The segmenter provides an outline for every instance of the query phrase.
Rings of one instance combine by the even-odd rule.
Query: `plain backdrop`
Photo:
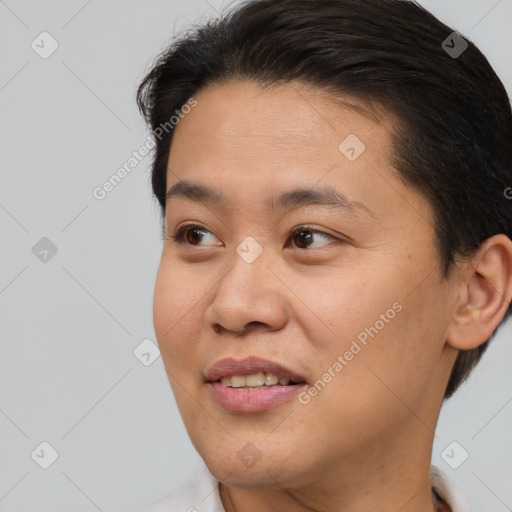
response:
[[[134,101],[135,90],[154,57],[179,30],[218,14],[223,5],[221,0],[79,0],[68,1],[4,0],[0,2],[0,217],[1,235],[0,268],[0,511],[131,511],[179,487],[201,462],[182,425],[160,357],[152,348],[156,342],[152,322],[152,292],[161,249],[160,217],[149,186],[149,156],[144,159],[101,201],[92,194],[146,142],[147,133]],[[444,407],[437,432],[432,461],[455,480],[477,511],[512,511],[512,371],[512,328],[510,323],[502,329],[468,383]],[[420,3],[481,47],[511,94],[512,0],[431,0]],[[460,462],[467,452],[467,459],[454,470],[441,455],[446,448]]]

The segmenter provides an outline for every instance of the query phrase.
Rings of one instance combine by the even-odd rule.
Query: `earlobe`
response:
[[[476,348],[489,338],[502,320],[512,300],[512,242],[506,235],[500,234],[487,239],[482,245],[475,256],[466,264],[464,274],[465,278],[461,286],[466,286],[463,296],[462,303],[457,305],[447,336],[447,343],[456,349],[467,350]]]

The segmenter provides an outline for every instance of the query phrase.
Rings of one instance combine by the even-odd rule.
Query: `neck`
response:
[[[235,489],[227,487],[223,484],[219,484],[219,490],[221,499],[225,512],[254,512],[264,510],[271,512],[285,509],[290,512],[325,512],[335,510],[341,512],[347,510],[362,510],[359,505],[353,508],[335,508],[331,505],[317,505],[306,502],[296,493],[287,490],[283,490],[284,495],[278,496],[274,493],[265,500],[260,496],[243,492],[241,493]],[[427,484],[424,489],[431,492],[422,492],[423,489],[401,508],[396,508],[392,505],[385,508],[380,504],[378,510],[400,510],[400,512],[452,512],[448,504]],[[382,503],[387,503],[384,497]]]

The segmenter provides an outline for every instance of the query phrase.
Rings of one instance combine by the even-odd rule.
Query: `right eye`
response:
[[[200,246],[200,243],[207,234],[210,234],[212,237],[217,238],[211,232],[202,226],[195,224],[186,224],[180,226],[176,229],[175,233],[170,235],[170,238],[174,240],[175,242],[183,245]],[[214,245],[220,245],[219,243]]]

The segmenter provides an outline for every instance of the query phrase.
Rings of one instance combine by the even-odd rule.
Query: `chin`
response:
[[[286,486],[292,488],[305,483],[310,480],[300,469],[290,464],[290,460],[298,455],[295,450],[290,450],[290,454],[275,454],[271,457],[262,455],[260,459],[252,462],[247,454],[245,462],[243,448],[240,455],[235,449],[231,450],[223,450],[217,453],[211,451],[207,454],[199,452],[210,473],[218,480],[230,487],[249,489],[281,489]],[[249,454],[249,449],[245,450]]]
[[[210,464],[206,464],[211,474],[218,480],[227,486],[244,489],[281,489],[283,485],[283,477],[285,477],[280,470],[272,467],[266,467],[261,464],[251,468],[246,468],[233,461],[233,465],[225,466],[214,462]],[[289,478],[284,478],[285,481]]]

